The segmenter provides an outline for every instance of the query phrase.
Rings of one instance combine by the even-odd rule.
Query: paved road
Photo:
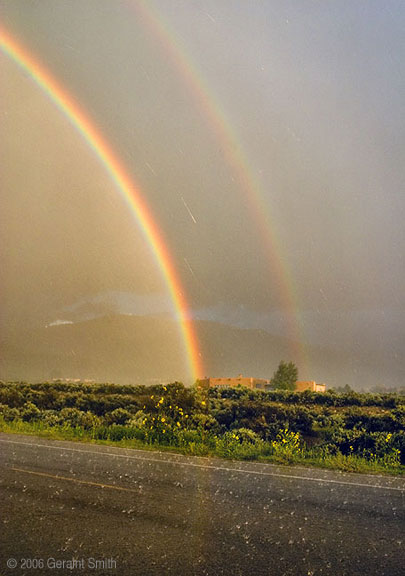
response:
[[[49,440],[31,437],[0,434],[0,510],[2,523],[0,563],[0,575],[60,575],[64,574],[133,576],[164,575],[275,575],[397,576],[405,574],[405,481],[401,479],[347,474],[300,468],[289,468],[264,464],[234,462]],[[7,568],[6,562],[10,557],[17,561],[17,568]],[[37,559],[31,565],[26,559]]]

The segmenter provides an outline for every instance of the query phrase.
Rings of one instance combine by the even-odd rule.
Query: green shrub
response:
[[[303,454],[303,444],[299,432],[294,432],[287,427],[280,430],[275,440],[271,442],[272,453],[276,456],[288,462],[293,461],[297,457]]]
[[[215,437],[215,452],[219,457],[228,458],[250,460],[256,459],[265,452],[266,444],[258,435],[249,429],[242,428],[227,432],[219,437]]]
[[[218,456],[225,458],[236,458],[236,454],[240,446],[240,439],[238,435],[234,432],[229,431],[221,436],[216,438],[215,451]]]
[[[203,413],[194,413],[189,420],[188,424],[191,428],[195,428],[203,433],[216,434],[220,432],[220,426],[217,420],[212,415]]]
[[[53,427],[56,426],[63,424],[63,418],[62,418],[60,413],[54,410],[46,410],[41,413],[41,420],[45,425]]]
[[[108,427],[108,439],[112,441],[120,441],[123,439],[128,437],[128,431],[125,426],[119,425],[115,425],[115,424]]]
[[[19,408],[23,406],[26,401],[25,396],[21,390],[21,388],[11,384],[0,387],[0,403],[7,405],[12,408]]]
[[[143,428],[146,422],[147,415],[146,414],[143,410],[138,410],[130,419],[127,424],[132,427],[139,428]]]
[[[16,408],[11,408],[7,405],[4,404],[0,404],[0,414],[6,422],[14,421],[20,417],[20,411]]]
[[[39,419],[41,413],[39,409],[34,404],[30,402],[26,402],[20,411],[20,413],[22,420],[28,422]]]
[[[102,440],[108,440],[109,438],[109,427],[105,426],[98,426],[94,429],[93,434],[95,439]]]
[[[122,408],[117,408],[110,412],[105,415],[105,419],[107,424],[113,424],[124,425],[128,423],[131,419],[132,415],[129,411]]]
[[[260,436],[256,433],[250,429],[244,428],[240,428],[232,431],[235,435],[236,434],[240,443],[252,444],[256,444],[260,442],[261,440]]]
[[[60,413],[61,418],[61,422],[65,425],[69,427],[75,427],[82,428],[86,430],[94,428],[100,425],[100,418],[90,412],[83,412],[75,408],[63,408]]]

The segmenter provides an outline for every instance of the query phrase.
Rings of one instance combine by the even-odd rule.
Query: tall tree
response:
[[[296,383],[298,375],[298,370],[295,364],[292,362],[287,363],[283,361],[281,361],[278,367],[271,380],[272,386],[277,389],[294,390],[296,386]]]

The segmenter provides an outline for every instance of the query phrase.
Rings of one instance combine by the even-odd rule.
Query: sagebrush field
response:
[[[367,472],[386,472],[400,474],[405,472],[405,397],[397,394],[348,394],[276,391],[254,391],[243,388],[207,390],[197,386],[188,388],[179,383],[146,387],[99,384],[54,382],[37,384],[17,383],[0,383],[0,430],[5,432],[30,433],[56,438],[111,443],[129,447],[160,448],[198,455],[208,455],[238,459],[256,459],[288,464],[304,464]]]

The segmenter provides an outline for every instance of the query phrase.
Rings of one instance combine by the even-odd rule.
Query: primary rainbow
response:
[[[0,26],[0,49],[31,77],[68,119],[89,145],[103,165],[125,200],[140,226],[142,231],[150,246],[165,279],[179,321],[190,373],[193,379],[197,379],[203,375],[202,362],[196,335],[193,325],[188,313],[189,309],[184,291],[175,269],[173,261],[161,232],[158,228],[143,197],[140,192],[139,188],[129,176],[124,166],[90,118],[79,106],[73,98],[31,54],[4,28]]]
[[[287,263],[288,259],[278,237],[276,220],[272,215],[269,206],[265,203],[262,186],[253,170],[237,136],[220,103],[204,80],[202,74],[188,55],[181,42],[158,11],[149,0],[129,0],[130,6],[138,11],[154,37],[162,44],[165,55],[169,57],[178,74],[183,80],[198,106],[198,110],[204,114],[221,147],[224,157],[245,193],[249,209],[254,218],[268,252],[268,266],[278,282],[281,305],[286,312],[289,331],[292,341],[292,350],[301,370],[308,371],[309,361],[305,347],[297,293],[292,275]]]

